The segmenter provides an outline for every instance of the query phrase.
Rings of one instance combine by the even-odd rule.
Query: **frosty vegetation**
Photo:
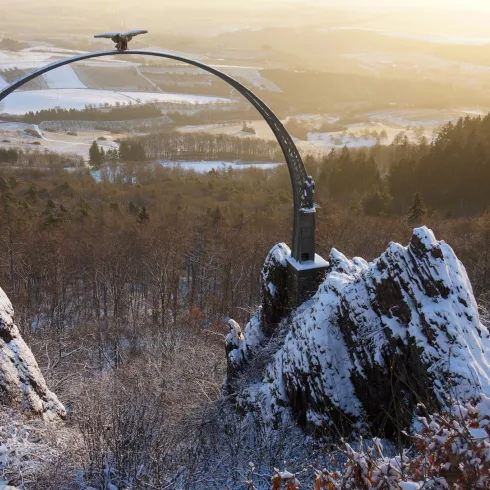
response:
[[[37,423],[39,437],[33,437],[22,454],[8,431],[12,423],[25,435],[34,421],[4,409],[0,444],[6,447],[8,469],[0,478],[20,488],[59,489],[111,488],[246,489],[248,480],[261,490],[270,489],[275,468],[292,473],[305,488],[314,487],[318,471],[347,476],[349,453],[338,436],[328,437],[329,415],[342,409],[366,411],[361,389],[355,389],[352,408],[340,396],[333,412],[308,406],[323,419],[319,429],[294,415],[271,424],[269,412],[288,412],[290,405],[263,412],[235,402],[248,390],[267,391],[276,380],[260,385],[279,350],[294,358],[295,349],[282,349],[287,335],[298,345],[311,338],[307,351],[313,355],[321,340],[308,313],[330,324],[329,300],[340,309],[341,317],[382,340],[389,331],[398,340],[411,331],[424,346],[422,360],[444,370],[446,356],[432,348],[439,337],[451,352],[450,374],[458,374],[456,387],[464,389],[482,358],[476,347],[485,345],[484,334],[488,319],[490,215],[485,212],[489,193],[483,193],[487,168],[463,145],[457,154],[452,149],[474,125],[480,138],[485,134],[483,122],[461,122],[435,144],[420,148],[408,142],[362,151],[336,151],[324,159],[307,158],[307,165],[318,184],[318,252],[332,263],[332,272],[318,293],[324,304],[308,304],[290,316],[296,323],[281,323],[281,297],[279,284],[261,272],[265,257],[273,245],[285,239],[291,216],[290,184],[287,169],[280,167],[268,173],[257,170],[194,173],[121,161],[121,172],[131,178],[97,184],[87,171],[69,174],[59,167],[78,163],[40,151],[5,155],[0,182],[0,224],[1,285],[14,305],[16,325],[35,357],[48,385],[67,409],[66,425]],[[391,442],[381,420],[374,424],[338,424],[351,448],[375,468],[407,451],[411,461],[416,459],[418,442],[410,437],[425,430],[416,417],[446,417],[452,406],[428,369],[428,386],[435,395],[421,408],[416,397],[396,396],[397,405],[414,409],[410,420],[402,416],[400,426],[391,419]],[[224,343],[232,317],[238,358],[247,358],[246,367],[234,381],[236,390],[224,395],[222,387],[227,371]],[[359,334],[359,349],[351,352],[360,360],[337,365],[357,375],[382,352],[381,345]],[[440,170],[451,155],[461,173],[465,162],[476,162],[456,200],[444,199],[456,183]],[[360,310],[371,318],[377,286],[387,279],[393,285],[379,309],[380,330],[364,320]],[[263,312],[280,325],[264,335],[255,316],[260,303],[261,280],[275,301],[261,305]],[[427,237],[407,247],[388,242],[408,243],[414,227],[425,222],[452,247]],[[410,178],[394,171],[386,180],[375,169],[392,169],[409,157],[416,163]],[[416,199],[405,187],[416,191],[426,164],[431,164],[433,178]],[[288,364],[290,379],[303,380],[305,362]],[[374,436],[382,438],[383,458],[376,449],[370,459],[366,452]],[[407,480],[417,484],[443,472],[428,472],[423,478],[406,470]],[[422,313],[438,324],[423,332],[418,327]],[[477,391],[473,398],[456,401],[461,407],[480,403]],[[484,387],[483,364],[472,381]],[[289,252],[282,246],[276,266]],[[375,263],[388,265],[384,273],[376,269]],[[444,297],[447,287],[461,287]],[[451,343],[451,335],[468,332]],[[471,182],[478,184],[479,192],[471,192]],[[6,160],[16,156],[15,168]],[[473,285],[470,291],[464,269]],[[387,379],[381,371],[378,383]]]
[[[315,297],[271,331],[262,331],[261,310],[243,331],[235,321],[229,319],[228,352],[228,388],[238,376],[237,392],[226,393],[222,386],[222,345],[216,332],[203,337],[192,316],[179,328],[150,329],[140,324],[137,362],[118,362],[109,370],[111,351],[99,351],[108,364],[87,384],[80,383],[80,373],[70,373],[70,385],[61,389],[69,407],[68,425],[22,420],[16,412],[12,420],[4,419],[1,424],[0,470],[4,481],[20,488],[86,489],[171,488],[220,489],[224,488],[299,489],[300,482],[315,489],[360,489],[412,490],[450,488],[487,488],[490,469],[490,399],[482,391],[488,393],[488,368],[481,351],[487,349],[488,331],[481,323],[466,272],[450,247],[436,239],[427,228],[416,229],[409,248],[391,243],[388,251],[370,265],[361,259],[350,261],[334,249],[330,255],[332,269]],[[369,409],[351,381],[366,359],[350,364],[349,355],[359,356],[359,350],[342,348],[342,336],[331,337],[336,305],[375,304],[377,287],[367,286],[389,280],[403,286],[397,297],[399,312],[404,295],[410,293],[412,318],[427,317],[427,330],[417,329],[425,323],[382,312],[394,307],[380,304],[377,314],[384,329],[375,328],[376,336],[390,328],[392,338],[399,338],[398,350],[415,340],[421,368],[427,368],[429,384],[435,395],[432,405],[442,410],[434,415],[429,405],[410,404],[410,395],[423,400],[404,386],[404,397],[392,392],[392,404],[404,399],[413,416],[409,422],[402,417],[384,426],[370,419]],[[287,391],[299,382],[330,382],[343,389],[335,393],[324,392],[325,403],[316,395],[318,411],[307,408],[306,417],[283,416],[302,407],[288,407]],[[387,354],[382,336],[365,346],[362,339],[372,337],[365,307],[355,317],[360,348],[373,355],[383,372],[392,368],[381,363]],[[275,247],[267,259],[262,276],[263,289],[268,290],[272,298],[281,298],[273,268],[284,266],[289,250],[283,243]],[[331,364],[308,367],[319,345],[330,356],[345,355]],[[306,425],[336,429],[330,434],[306,435],[297,424]],[[441,373],[453,382],[453,401],[443,395]],[[332,416],[342,410],[349,413],[352,424],[348,440],[338,437],[347,430],[347,417]],[[310,361],[300,355],[302,350],[298,343],[310,337]],[[83,359],[76,351],[65,356],[77,364]],[[393,443],[372,437],[376,434],[391,436]],[[217,345],[215,355],[204,343]],[[6,299],[5,318],[12,314]],[[303,360],[303,366],[291,364],[289,360]],[[255,397],[244,404],[245,392]],[[89,375],[90,366],[77,365]],[[338,302],[343,293],[352,300]],[[446,362],[450,350],[455,362]],[[260,402],[255,410],[249,403]],[[258,396],[262,389],[268,398]],[[55,363],[66,363],[62,356]],[[88,342],[81,349],[91,349]],[[280,423],[275,416],[282,413]]]

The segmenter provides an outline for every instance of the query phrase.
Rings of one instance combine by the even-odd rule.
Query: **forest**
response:
[[[218,160],[233,161],[237,160],[270,162],[281,161],[283,157],[278,143],[274,141],[248,137],[241,137],[222,134],[213,134],[197,132],[188,133],[175,131],[170,131],[162,133],[156,133],[141,137],[123,140],[124,144],[130,147],[142,146],[144,155],[147,160],[171,159],[186,160]],[[130,156],[131,161],[139,160]]]
[[[382,145],[381,140],[371,149],[334,149],[327,155],[305,155],[307,169],[317,169],[318,196],[333,203],[352,208],[358,207],[367,215],[391,215],[404,216],[417,193],[426,204],[426,211],[446,217],[467,216],[485,211],[490,205],[490,196],[486,184],[490,176],[490,147],[487,137],[490,126],[490,115],[475,118],[467,117],[445,124],[430,143],[424,136],[416,143],[410,140],[405,132],[400,132],[390,145]],[[200,133],[183,133],[171,131],[124,140],[122,161],[138,161],[128,149],[139,147],[135,154],[147,160],[170,159],[181,159],[230,160],[281,161],[283,157],[276,142],[258,139]],[[288,127],[296,130],[295,119],[291,119]]]
[[[138,161],[119,161],[120,171],[130,178],[97,183],[87,169],[69,173],[42,153],[18,154],[19,159],[32,159],[31,164],[12,169],[2,165],[0,184],[0,284],[13,302],[17,322],[50,385],[68,409],[68,424],[81,438],[39,476],[35,488],[73,488],[74,469],[83,465],[86,481],[102,488],[107,482],[107,462],[111,460],[111,482],[133,482],[135,488],[146,488],[144,481],[159,489],[169,488],[175,478],[188,487],[242,482],[249,460],[271,472],[287,459],[290,469],[300,464],[301,454],[316,455],[320,462],[329,452],[312,442],[300,452],[304,438],[292,425],[275,434],[258,420],[252,424],[241,419],[219,395],[226,368],[223,339],[228,332],[226,321],[230,316],[244,325],[260,302],[260,272],[264,258],[274,243],[291,241],[292,207],[290,180],[286,165],[267,172],[255,169],[198,174]],[[486,186],[490,149],[487,140],[489,116],[447,124],[432,143],[414,144],[400,137],[394,145],[366,150],[337,150],[323,158],[305,157],[306,167],[317,183],[317,252],[327,258],[333,246],[347,255],[373,259],[383,252],[390,241],[405,243],[415,225],[426,224],[453,247],[467,269],[476,297],[484,309],[490,293],[490,213]],[[150,158],[164,158],[167,140],[153,136],[139,140]],[[9,163],[11,153],[0,153],[2,162]],[[138,473],[145,466],[145,479]]]
[[[22,122],[32,124],[38,124],[44,121],[72,120],[85,121],[89,120],[94,121],[118,121],[155,118],[162,116],[161,110],[153,104],[134,104],[130,103],[111,107],[107,104],[104,106],[87,105],[84,109],[65,109],[61,108],[45,109],[34,112],[30,111],[23,115],[15,116],[3,115],[1,119]]]
[[[403,215],[408,208],[415,194],[420,193],[430,210],[441,214],[446,217],[455,216],[466,216],[485,211],[490,204],[490,197],[487,187],[490,169],[490,149],[487,136],[490,123],[490,116],[482,118],[461,118],[455,123],[450,122],[445,125],[430,144],[424,139],[418,144],[410,143],[406,135],[395,138],[393,144],[386,146],[377,145],[370,152],[342,150],[333,152],[323,160],[323,172],[320,173],[319,182],[325,184],[332,198],[343,203],[359,199],[367,214],[388,214]]]

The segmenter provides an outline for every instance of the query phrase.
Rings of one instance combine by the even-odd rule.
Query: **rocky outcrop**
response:
[[[64,419],[66,415],[65,409],[54,394],[49,390],[31,351],[21,337],[18,329],[13,320],[13,308],[8,298],[2,289],[0,289],[0,402],[4,405],[13,407],[25,413],[40,416],[46,420]]]
[[[424,403],[428,409],[437,410],[447,403],[448,398],[468,400],[482,392],[490,396],[490,342],[488,329],[479,321],[478,308],[465,270],[449,245],[437,240],[428,228],[416,228],[408,247],[391,242],[385,253],[370,264],[360,258],[348,259],[334,248],[330,255],[330,268],[326,278],[314,297],[282,320],[277,328],[282,333],[262,372],[245,385],[240,380],[268,340],[263,308],[245,328],[228,354],[228,363],[234,366],[235,379],[228,379],[228,384],[238,390],[237,403],[242,410],[259,410],[266,420],[279,422],[282,418],[293,416],[306,428],[347,432],[364,424],[388,436],[394,434],[397,428],[410,426],[417,403]],[[281,298],[285,293],[277,290],[277,280],[273,288],[266,284],[264,288],[273,291],[264,307],[275,312],[274,297]]]
[[[268,336],[272,335],[282,319],[290,313],[291,309],[289,305],[287,257],[291,257],[291,250],[286,244],[280,243],[274,247],[267,256],[261,274],[261,293],[263,313],[262,317],[264,332]]]

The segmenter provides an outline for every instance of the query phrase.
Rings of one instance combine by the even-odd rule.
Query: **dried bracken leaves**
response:
[[[373,446],[365,450],[356,451],[346,443],[343,450],[347,459],[343,473],[316,470],[316,480],[313,490],[430,490],[443,489],[464,490],[482,490],[490,488],[490,399],[481,394],[480,400],[463,405],[455,403],[449,412],[419,419],[422,425],[421,433],[411,436],[413,443],[413,449],[393,458],[389,458],[383,455],[383,446],[379,439],[373,439]],[[273,479],[272,490],[298,490],[301,486],[295,474],[276,471]]]

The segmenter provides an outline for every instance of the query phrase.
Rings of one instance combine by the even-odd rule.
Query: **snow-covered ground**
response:
[[[484,109],[463,109],[457,110],[438,110],[434,109],[420,110],[389,110],[366,114],[374,122],[378,122],[403,128],[409,126],[420,126],[436,128],[450,121],[454,121],[461,117],[469,116],[473,117],[479,115],[486,115],[488,111]]]
[[[227,65],[213,65],[213,67],[233,77],[244,80],[249,84],[256,88],[273,92],[282,92],[282,90],[272,81],[262,76],[260,68],[254,67],[233,66]]]
[[[7,131],[21,131],[31,126],[30,124],[24,123],[2,121],[1,121],[0,122],[0,134],[4,134]]]
[[[345,136],[341,136],[340,133],[309,133],[308,138],[308,142],[314,147],[322,151],[328,151],[333,148],[340,148],[346,146],[350,148],[373,147],[378,141],[374,138],[368,138],[360,136],[354,133],[349,133]]]
[[[227,74],[228,75],[236,78],[255,88],[266,90],[273,92],[282,92],[282,90],[272,81],[262,76],[262,68],[255,66],[244,66],[220,64],[212,64],[211,66]],[[173,65],[165,67],[145,68],[145,73],[182,75],[197,74],[202,74],[206,72],[196,67],[183,65]]]
[[[37,125],[33,125],[22,123],[4,122],[0,121],[0,134],[1,146],[5,148],[13,148],[32,149],[33,142],[40,144],[39,148],[62,154],[74,154],[82,157],[88,160],[89,149],[94,140],[100,138],[104,139],[98,140],[99,146],[103,147],[106,152],[109,149],[115,149],[119,146],[114,140],[118,136],[110,134],[108,131],[91,131],[72,133],[43,131]],[[41,138],[37,138],[27,137],[24,130],[28,128],[32,128],[39,131]]]
[[[390,144],[399,132],[406,131],[410,140],[416,139],[414,133],[406,128],[411,123],[401,124],[393,124],[377,122],[374,116],[373,121],[364,123],[347,125],[345,131],[322,133],[314,131],[310,132],[307,140],[293,137],[295,144],[302,150],[308,153],[322,153],[345,146],[350,148],[371,147],[376,144],[380,134],[384,131],[387,138],[380,140],[381,144]],[[257,134],[253,135],[242,131],[242,124],[211,124],[183,126],[178,129],[182,132],[207,132],[213,134],[224,134],[242,137],[254,137],[271,140],[275,139],[274,134],[264,120],[254,120],[250,122]],[[296,116],[295,119],[301,119],[305,124],[320,125],[322,121],[335,122],[338,118],[313,115]],[[434,127],[426,127],[424,131],[425,136],[430,139]],[[378,137],[374,136],[374,132],[378,133]],[[442,123],[437,122],[436,127]],[[413,127],[417,126],[412,122]]]
[[[219,104],[230,104],[236,102],[231,99],[187,94],[172,94],[137,92],[122,92],[82,89],[61,89],[57,90],[39,90],[16,92],[12,93],[0,103],[0,114],[23,114],[30,111],[36,111],[44,109],[50,109],[58,107],[67,109],[71,108],[82,109],[88,104],[97,105],[108,103],[112,105],[117,103],[142,102],[164,102],[174,104],[192,104],[196,105]]]
[[[45,74],[44,77],[50,89],[86,89],[86,87],[79,79],[75,72],[71,66],[66,65],[51,71]]]
[[[429,54],[394,51],[382,51],[360,52],[354,52],[342,55],[342,58],[355,62],[359,66],[364,68],[374,73],[380,73],[386,76],[399,76],[405,74],[407,77],[414,73],[421,75],[425,78],[448,82],[452,80],[457,81],[463,79],[468,83],[475,86],[485,86],[486,82],[490,73],[490,68],[488,65],[464,62],[455,63],[453,60]]]
[[[56,60],[83,53],[78,51],[54,47],[37,47],[32,47],[19,51],[14,51],[0,50],[0,71],[16,68],[24,70],[32,70],[48,64]],[[127,64],[132,65],[135,63],[124,59],[118,58],[114,56],[109,56],[99,63],[113,65]],[[96,60],[92,60],[91,64],[99,64]]]

